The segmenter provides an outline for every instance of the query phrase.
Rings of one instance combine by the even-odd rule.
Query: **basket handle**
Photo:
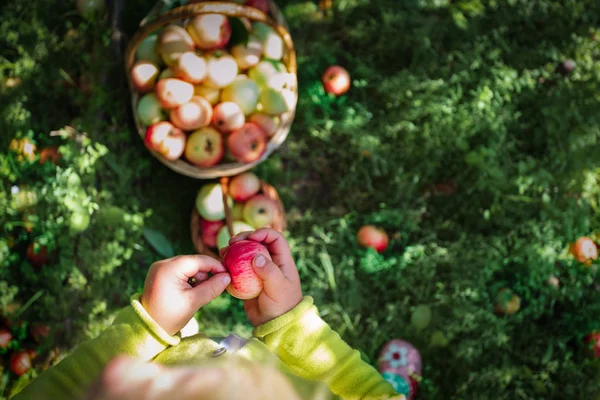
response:
[[[232,220],[231,210],[228,203],[229,177],[222,177],[220,180],[222,190],[225,215],[226,224],[229,232],[230,237],[234,237],[233,233]]]

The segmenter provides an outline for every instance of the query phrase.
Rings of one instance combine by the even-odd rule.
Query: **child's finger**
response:
[[[271,297],[278,292],[278,290],[286,285],[286,278],[280,268],[274,263],[263,255],[257,255],[253,261],[253,268],[256,273],[263,281],[264,285],[264,289],[269,297]]]
[[[230,237],[229,244],[231,245],[235,243],[243,240],[247,240],[249,235],[253,233],[253,231],[243,231],[245,232],[241,232],[231,238]]]
[[[274,261],[281,269],[284,275],[289,279],[298,279],[298,273],[291,255],[291,251],[288,242],[280,232],[269,228],[262,228],[249,234],[247,238],[261,243],[266,246]]]
[[[170,259],[169,261],[165,263],[181,280],[187,280],[195,276],[199,272],[210,272],[213,274],[217,274],[226,272],[225,267],[218,261],[214,258],[202,255],[185,255]]]
[[[187,292],[190,297],[190,300],[193,306],[196,310],[201,308],[220,295],[224,291],[231,281],[229,274],[225,273],[220,273],[213,276],[209,279],[192,288]]]

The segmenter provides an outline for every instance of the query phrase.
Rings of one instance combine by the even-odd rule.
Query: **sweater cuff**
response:
[[[294,308],[286,313],[270,321],[256,327],[253,331],[253,335],[257,338],[261,339],[274,332],[281,330],[298,319],[308,310],[314,305],[314,299],[310,296],[304,296],[303,300]]]
[[[148,330],[152,334],[166,345],[175,346],[180,343],[181,337],[179,333],[173,336],[169,335],[159,324],[155,322],[142,305],[140,301],[141,297],[141,294],[136,294],[131,297],[131,305],[136,314],[139,316]]]

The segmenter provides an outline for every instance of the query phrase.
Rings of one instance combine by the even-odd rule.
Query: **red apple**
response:
[[[172,78],[160,79],[156,85],[156,94],[163,108],[172,109],[180,106],[190,101],[194,94],[194,86],[191,84],[182,80]]]
[[[276,203],[268,197],[264,195],[256,195],[245,203],[243,210],[243,219],[250,225],[257,229],[270,226],[273,223],[277,216],[279,211]]]
[[[263,129],[268,137],[272,137],[276,132],[279,126],[280,122],[280,118],[276,116],[273,116],[262,113],[256,113],[251,116],[249,121],[256,124]]]
[[[181,55],[174,65],[173,69],[178,78],[182,79],[190,83],[197,84],[203,81],[207,75],[207,62],[205,58],[193,52],[186,52]]]
[[[175,127],[170,123],[165,121],[161,121],[150,126],[146,132],[145,138],[145,142],[148,148],[157,152],[164,158],[171,161],[178,159],[183,154],[186,144],[186,136],[181,130]]]
[[[571,246],[570,250],[571,254],[573,254],[578,262],[584,263],[585,265],[590,266],[593,260],[598,259],[598,250],[596,245],[593,240],[588,237],[581,237]]]
[[[270,4],[269,0],[246,0],[246,1],[245,5],[253,7],[258,9],[265,13],[268,13],[270,9]]]
[[[12,372],[18,376],[25,374],[31,367],[31,361],[30,354],[26,351],[21,351],[12,354],[10,361],[10,368]]]
[[[224,144],[222,135],[216,130],[210,127],[204,127],[194,132],[189,136],[185,150],[185,155],[188,161],[193,164],[204,168],[214,166],[223,158],[224,152]]]
[[[367,225],[360,228],[358,232],[357,237],[358,244],[364,247],[371,248],[375,250],[380,253],[386,250],[388,246],[389,240],[387,233],[383,229],[376,227],[372,225]]]
[[[8,329],[4,328],[0,328],[0,349],[4,349],[7,348],[9,343],[12,339],[12,335],[10,331]]]
[[[263,283],[261,279],[254,271],[252,264],[253,259],[259,255],[262,255],[271,261],[271,257],[267,249],[261,244],[257,242],[246,240],[242,240],[231,245],[224,256],[223,260],[223,264],[230,274],[231,278],[231,283],[226,290],[234,297],[245,300],[256,298],[263,291]]]
[[[43,267],[48,261],[48,254],[46,246],[42,246],[36,254],[33,242],[28,247],[26,253],[26,258],[31,262],[34,267],[39,268]]]
[[[49,147],[43,148],[40,151],[39,156],[40,154],[40,161],[39,159],[40,164],[44,164],[47,162],[51,162],[56,165],[58,165],[58,163],[62,156],[61,155],[58,150],[58,146],[53,146]]]
[[[259,159],[265,153],[267,141],[265,132],[257,125],[252,123],[246,123],[239,129],[233,132],[229,135],[227,144],[231,155],[240,162],[245,163],[253,162]]]
[[[193,18],[188,24],[186,28],[195,43],[200,49],[207,50],[221,48],[226,46],[231,36],[231,28],[227,16],[220,14],[200,14]]]
[[[244,202],[259,192],[261,187],[261,183],[258,177],[254,173],[247,172],[236,176],[230,181],[229,188],[229,193],[234,201]]]
[[[227,133],[241,128],[245,122],[245,117],[243,112],[239,105],[233,102],[224,102],[216,105],[214,109],[212,123],[220,132]]]
[[[204,98],[200,96],[194,96],[189,102],[174,109],[170,112],[170,119],[174,126],[187,131],[195,130],[205,126],[209,125],[212,119],[213,110],[211,104]]]
[[[600,332],[594,332],[585,337],[584,342],[587,346],[591,353],[595,358],[600,358]]]
[[[339,96],[345,93],[349,90],[351,83],[350,75],[347,70],[340,66],[332,66],[327,69],[323,75],[322,79],[322,83],[325,90],[328,93],[334,94],[335,96]]]
[[[130,71],[131,75],[131,80],[134,87],[137,91],[141,93],[145,93],[153,90],[155,86],[157,79],[159,75],[159,70],[158,66],[150,62],[146,61],[137,61],[133,66]]]
[[[498,291],[497,300],[495,307],[496,312],[501,314],[510,315],[517,313],[520,309],[521,301],[520,297],[516,295],[513,291],[507,288],[504,288]]]
[[[202,242],[208,246],[213,248],[217,246],[217,235],[219,231],[224,225],[223,221],[209,221],[202,218],[200,220],[200,227],[202,231],[201,239],[202,237]]]
[[[47,325],[41,324],[34,324],[30,326],[30,333],[36,342],[40,343],[49,336],[50,330],[50,329]]]
[[[194,42],[186,30],[179,26],[172,24],[164,28],[159,34],[157,42],[157,49],[163,60],[168,66],[174,65],[177,60],[183,53],[194,50],[195,46]]]

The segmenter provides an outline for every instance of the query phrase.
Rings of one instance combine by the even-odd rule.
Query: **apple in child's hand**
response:
[[[231,237],[230,238],[229,231],[227,226],[223,226],[220,230],[217,236],[217,248],[220,249],[227,246]],[[233,221],[232,224],[233,236],[243,232],[250,232],[254,231],[254,228],[242,221]]]
[[[147,147],[159,153],[165,160],[173,161],[179,158],[183,153],[186,146],[186,136],[181,130],[175,127],[170,123],[165,121],[161,121],[150,126],[146,132],[145,139],[145,143]]]
[[[231,37],[231,27],[227,16],[220,14],[201,14],[193,18],[187,25],[187,30],[194,41],[199,48],[205,50],[215,49],[225,47]]]
[[[334,94],[335,96],[339,96],[345,93],[349,90],[351,83],[350,75],[347,70],[340,66],[333,66],[328,68],[325,72],[322,77],[322,83],[325,90],[328,93]]]
[[[170,120],[175,126],[183,130],[188,131],[194,130],[209,125],[212,119],[213,110],[211,104],[204,98],[200,96],[194,96],[189,102],[174,109],[170,112]]]
[[[202,218],[208,221],[222,221],[225,217],[225,208],[223,200],[223,192],[220,184],[205,184],[199,191],[196,198],[196,209]],[[230,208],[234,202],[228,197],[228,204]]]
[[[206,245],[210,247],[216,247],[217,243],[217,235],[220,230],[224,225],[223,221],[219,220],[220,221],[210,221],[200,218],[200,225],[202,242]]]
[[[172,24],[164,28],[159,34],[157,44],[157,49],[163,60],[168,66],[174,65],[177,60],[183,53],[194,50],[195,44],[192,38],[185,29],[177,25]]]
[[[158,122],[162,121],[166,119],[166,114],[163,110],[159,100],[155,93],[149,93],[140,98],[137,107],[137,115],[141,123],[146,126],[149,126]]]
[[[267,141],[265,132],[257,125],[252,123],[246,123],[239,129],[233,132],[229,135],[227,143],[229,151],[234,158],[243,163],[250,163],[259,159],[264,153],[266,149]]]
[[[598,249],[596,245],[592,239],[588,237],[580,237],[570,248],[570,253],[574,255],[577,261],[583,263],[587,266],[591,265],[592,261],[598,259]]]
[[[240,44],[236,45],[231,49],[231,53],[238,65],[241,70],[245,70],[252,67],[256,66],[260,62],[263,50],[261,41],[254,37],[250,37],[246,44]]]
[[[224,102],[215,106],[214,110],[212,123],[220,132],[227,133],[241,128],[245,122],[245,117],[243,112],[239,105],[233,102]]]
[[[259,192],[261,187],[261,183],[258,177],[254,173],[248,172],[236,176],[230,181],[229,186],[229,193],[232,197],[234,201],[244,202]]]
[[[357,238],[358,244],[364,247],[371,248],[375,250],[380,253],[386,250],[389,240],[387,233],[383,229],[376,227],[372,225],[367,225],[362,227],[361,227],[357,234]]]
[[[270,4],[269,0],[246,0],[245,5],[250,6],[256,8],[265,13],[268,13],[270,9]]]
[[[247,78],[236,79],[236,80],[226,87],[223,90],[221,94],[221,102],[232,102],[237,104],[245,115],[251,114],[257,107],[260,91],[258,86],[255,81]]]
[[[48,252],[46,246],[41,246],[36,253],[34,243],[31,243],[27,248],[26,253],[26,257],[31,263],[35,268],[40,268],[44,266],[48,261]]]
[[[153,90],[157,79],[159,75],[159,68],[154,64],[150,62],[146,61],[137,61],[131,69],[131,80],[134,87],[137,91],[141,93],[145,93]]]
[[[219,103],[220,97],[221,92],[219,88],[215,88],[203,85],[196,85],[194,89],[195,95],[204,97],[209,103],[213,106]]]
[[[197,166],[205,168],[216,165],[224,156],[224,142],[221,133],[211,127],[204,127],[193,132],[188,138],[185,150],[185,156],[189,162]]]
[[[267,114],[261,113],[256,113],[251,116],[249,122],[255,123],[257,125],[262,128],[268,137],[272,137],[275,134],[280,123],[280,118],[276,116],[272,116]]]
[[[201,82],[206,78],[207,72],[207,63],[205,58],[192,51],[182,54],[175,63],[173,69],[178,78],[182,79],[190,83],[197,84]]]
[[[190,101],[194,94],[194,86],[191,84],[182,80],[171,78],[159,80],[156,86],[156,93],[163,108],[172,109],[180,106]]]
[[[221,51],[216,51],[207,56],[207,76],[205,81],[205,85],[218,88],[222,88],[225,87],[233,82],[238,74],[238,66],[234,58],[230,55]]]
[[[12,339],[12,335],[10,331],[8,329],[4,328],[0,328],[0,349],[4,349],[7,348],[9,343]]]
[[[31,359],[30,355],[28,351],[20,351],[12,354],[10,361],[10,369],[15,375],[20,376],[26,373],[31,367]]]
[[[256,195],[246,202],[243,209],[243,219],[250,225],[257,229],[270,226],[275,220],[279,212],[277,205],[272,199],[264,195]]]
[[[254,258],[259,255],[262,255],[271,261],[271,257],[266,247],[257,242],[246,240],[242,240],[231,245],[224,256],[223,260],[223,264],[228,271],[231,277],[231,284],[225,289],[234,297],[244,300],[252,299],[258,297],[263,289],[263,284],[262,280],[254,271],[252,263]]]
[[[136,50],[136,60],[141,61],[147,61],[152,63],[156,65],[160,65],[163,61],[160,56],[157,52],[157,48],[158,36],[155,34],[153,34],[148,36],[141,42]]]
[[[600,358],[600,332],[594,332],[585,337],[584,342],[592,355],[596,358]]]

